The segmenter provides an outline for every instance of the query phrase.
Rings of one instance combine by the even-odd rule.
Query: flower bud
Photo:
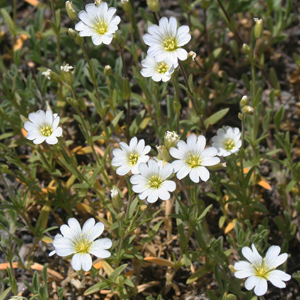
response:
[[[133,13],[132,12],[132,9],[131,4],[129,0],[121,0],[121,5],[124,11],[125,12],[129,14]]]
[[[157,12],[159,11],[160,7],[159,0],[146,0],[147,2],[147,4],[151,11],[156,13]]]
[[[61,66],[60,70],[61,70],[63,77],[64,81],[71,86],[73,85],[74,81],[73,76],[70,70],[74,69],[73,68],[72,66],[69,66],[69,64],[64,65],[66,66]]]
[[[247,105],[249,104],[249,99],[245,94],[240,101],[240,104],[242,108]]]
[[[65,4],[66,10],[69,17],[72,21],[75,21],[77,17],[77,14],[73,4],[72,1],[67,1]]]
[[[71,28],[69,28],[68,31],[69,36],[74,40],[76,44],[82,46],[84,41],[84,38],[79,35],[77,31]]]
[[[95,0],[95,2],[94,2],[96,6],[98,6],[104,1],[100,0]]]
[[[193,60],[194,62],[197,55],[194,51],[191,51],[187,54],[189,55],[187,56],[192,58],[192,62]]]
[[[215,171],[223,169],[227,167],[226,163],[218,163],[218,164],[210,166],[207,166],[208,169],[212,171]]]
[[[243,121],[244,117],[242,113],[238,113],[238,117],[241,121],[242,119]]]
[[[107,77],[111,75],[112,73],[112,69],[110,65],[106,65],[104,68],[104,73],[106,77],[107,75]]]
[[[78,101],[70,97],[66,97],[68,98],[66,99],[69,105],[70,104],[71,106],[78,107]]]
[[[111,190],[111,193],[112,203],[115,209],[120,210],[121,210],[123,203],[121,198],[119,194],[119,190],[115,187],[114,186]]]
[[[122,50],[125,44],[123,37],[118,34],[118,32],[115,32],[114,37],[115,42],[119,45],[118,46],[116,49],[117,50],[121,50],[119,49],[118,49],[118,47],[121,48]]]
[[[165,145],[159,145],[161,146],[156,146],[158,153],[157,157],[160,161],[161,160],[165,162],[168,162],[171,158],[167,149]]]
[[[176,132],[174,130],[173,132],[167,131],[164,136],[164,143],[165,145],[167,150],[168,150],[172,147],[176,147],[177,146],[177,142],[178,142],[180,138]]]
[[[205,10],[208,9],[209,6],[211,1],[209,0],[202,0],[201,4],[203,9]]]
[[[50,69],[45,70],[47,71],[42,72],[42,75],[46,77],[48,79],[54,82],[60,82],[60,78],[59,75],[54,72]]]
[[[254,110],[253,107],[247,105],[242,108],[242,113],[247,115],[248,113],[250,115],[251,113],[252,115]]]
[[[129,99],[131,94],[131,90],[128,78],[123,78],[123,97],[125,100]]]
[[[254,29],[254,35],[256,39],[258,39],[262,37],[263,31],[263,21],[262,19],[254,18],[254,20],[256,23]]]
[[[251,50],[249,46],[250,45],[245,44],[244,43],[242,47],[244,52],[247,56],[251,56]]]
[[[228,294],[226,298],[226,300],[237,300],[237,297],[233,294]]]

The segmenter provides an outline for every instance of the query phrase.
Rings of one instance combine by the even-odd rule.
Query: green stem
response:
[[[108,133],[107,128],[105,121],[105,115],[103,112],[103,105],[98,89],[95,76],[94,68],[83,45],[80,45],[81,49],[88,64],[89,68],[89,72],[96,94],[97,99],[100,105],[101,109],[102,112],[100,117],[102,118],[103,123],[103,127],[105,134],[106,138],[108,137]]]

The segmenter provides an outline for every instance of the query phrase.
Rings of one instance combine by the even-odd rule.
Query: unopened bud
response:
[[[189,55],[187,56],[192,58],[192,62],[193,60],[194,62],[197,55],[194,51],[191,51],[187,54]]]
[[[237,300],[237,297],[233,294],[228,294],[226,298],[226,300]]]
[[[254,20],[256,23],[254,29],[254,35],[256,39],[258,39],[262,37],[263,31],[263,21],[262,19],[254,18]]]
[[[217,164],[212,166],[208,166],[207,168],[212,171],[215,171],[223,169],[227,167],[226,163],[219,163]]]
[[[180,138],[176,132],[174,130],[173,132],[167,131],[164,136],[164,143],[168,151],[171,147],[175,147],[177,146],[177,142],[178,142]]]
[[[254,109],[253,108],[253,107],[247,105],[242,108],[242,113],[245,114],[250,114],[248,115],[253,114]]]
[[[241,121],[242,119],[243,121],[244,117],[242,113],[238,113],[238,117]]]
[[[121,210],[123,203],[121,198],[119,194],[119,190],[115,187],[114,186],[111,190],[111,193],[112,203],[115,209],[120,210]]]
[[[131,90],[128,78],[123,78],[123,97],[125,100],[129,99],[131,94]]]
[[[143,213],[147,208],[147,205],[141,205],[140,208]]]
[[[72,1],[67,1],[65,4],[66,10],[69,17],[72,21],[75,21],[77,17],[77,14],[73,4]]]
[[[121,50],[117,48],[119,48],[123,49],[123,48],[125,44],[123,37],[118,34],[118,32],[115,32],[114,37],[115,42],[116,42],[118,47],[115,49],[119,50]]]
[[[66,101],[67,99],[67,101],[71,106],[78,107],[78,101],[70,97],[67,97]]]
[[[205,10],[208,9],[209,6],[211,1],[209,0],[202,0],[201,4],[203,9]]]
[[[251,50],[249,46],[250,45],[245,44],[244,43],[242,47],[244,52],[247,56],[251,56]]]
[[[67,65],[61,66],[61,69],[60,67],[63,77],[64,81],[71,86],[73,85],[74,81],[73,76],[71,72],[71,70],[74,68],[71,66],[68,65],[70,64],[65,64]]]
[[[132,9],[131,4],[129,0],[121,0],[121,5],[124,11],[125,12],[129,14],[133,13],[132,12]]]
[[[82,46],[84,41],[84,38],[79,35],[77,31],[71,28],[69,28],[68,31],[69,36],[74,40],[76,44]]]
[[[249,99],[245,94],[240,101],[240,104],[242,108],[247,105],[249,104]]]
[[[158,12],[160,8],[159,0],[146,0],[147,2],[148,7],[149,7],[152,12]]]
[[[60,82],[60,78],[59,75],[54,72],[50,69],[45,70],[47,71],[42,72],[42,75],[46,77],[48,79],[54,82]]]
[[[168,150],[167,150],[165,145],[159,145],[161,146],[156,146],[158,153],[157,157],[160,161],[161,160],[165,162],[168,162],[171,158],[169,154]]]
[[[104,1],[100,0],[95,0],[95,2],[94,2],[96,6],[98,6]]]
[[[104,73],[106,77],[107,75],[107,77],[111,75],[112,73],[112,69],[110,65],[106,65],[104,68]]]

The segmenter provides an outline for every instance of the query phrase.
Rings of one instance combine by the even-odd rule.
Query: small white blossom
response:
[[[119,190],[115,187],[113,187],[111,190],[111,198],[117,198],[119,194],[118,191]]]
[[[275,269],[280,265],[284,263],[287,259],[288,255],[285,253],[279,255],[280,251],[281,250],[279,246],[271,246],[268,250],[266,254],[265,258],[262,258],[258,252],[254,244],[252,244],[252,250],[248,247],[242,248],[243,256],[250,262],[244,261],[236,262],[234,266],[235,271],[234,276],[241,279],[249,277],[245,282],[245,286],[247,290],[252,290],[254,287],[254,292],[257,296],[261,296],[266,293],[268,288],[267,281],[268,280],[275,286],[279,288],[285,288],[286,284],[283,282],[290,280],[291,276],[282,271]]]
[[[218,129],[217,134],[217,135],[212,138],[213,143],[212,146],[216,148],[218,150],[218,154],[216,155],[223,156],[228,156],[232,154],[233,153],[238,152],[242,144],[241,139],[241,134],[239,128],[236,127],[234,128],[227,126],[223,129],[223,128]]]
[[[47,69],[46,71],[42,72],[42,75],[46,77],[46,78],[50,80],[51,78],[50,79],[51,69]]]
[[[139,170],[138,168],[140,163],[149,161],[149,156],[145,154],[148,154],[152,148],[149,145],[145,146],[145,142],[143,139],[138,142],[137,138],[135,137],[130,140],[129,146],[123,142],[118,143],[122,149],[114,149],[112,153],[113,154],[112,165],[116,167],[120,167],[115,171],[119,175],[124,175],[131,171],[132,174],[138,174]]]
[[[134,175],[130,178],[130,182],[133,184],[132,189],[134,192],[139,194],[139,199],[146,199],[150,203],[156,202],[159,198],[162,200],[168,200],[170,197],[170,192],[174,192],[176,185],[174,181],[167,179],[173,174],[173,169],[172,165],[168,163],[157,162],[152,159],[148,161],[148,165],[145,163],[141,163],[139,166],[140,175]]]
[[[187,143],[180,140],[177,144],[177,148],[170,148],[170,154],[178,160],[172,162],[173,167],[175,172],[177,172],[177,178],[182,179],[188,175],[193,182],[198,183],[200,178],[204,181],[208,180],[210,176],[209,170],[205,167],[215,165],[219,163],[220,159],[216,157],[217,151],[215,147],[210,147],[205,149],[206,141],[205,137],[201,135],[197,137],[196,135],[192,134],[187,137]]]
[[[63,224],[60,228],[61,234],[57,234],[54,239],[53,244],[55,250],[50,253],[49,256],[56,254],[60,256],[65,257],[72,255],[71,266],[72,264],[73,269],[77,271],[82,269],[85,271],[89,271],[92,267],[92,261],[91,254],[99,258],[107,258],[111,256],[110,252],[106,250],[112,246],[111,240],[107,238],[104,238],[93,241],[101,235],[104,229],[104,224],[100,222],[95,224],[95,219],[91,218],[86,221],[81,229],[79,222],[74,218],[70,218],[68,221],[68,225]]]
[[[80,11],[78,15],[81,21],[75,25],[75,30],[79,31],[79,35],[83,37],[86,36],[91,36],[92,41],[95,45],[99,45],[103,43],[107,45],[110,44],[113,38],[113,34],[118,30],[118,25],[121,20],[119,16],[114,16],[116,9],[112,7],[108,9],[108,6],[106,2],[101,2],[98,6],[93,3],[87,4],[84,11]]]
[[[65,65],[60,67],[61,70],[65,72],[69,72],[74,68],[72,66],[68,66],[70,65],[68,64]]]
[[[143,35],[143,39],[146,44],[151,47],[147,50],[147,54],[155,58],[156,61],[163,61],[168,59],[170,61],[174,64],[176,64],[178,60],[183,60],[187,59],[187,51],[181,47],[189,42],[192,36],[189,33],[189,27],[185,25],[181,26],[177,29],[177,23],[176,18],[172,17],[168,20],[165,16],[159,20],[159,25],[153,25],[149,26],[147,34]]]
[[[33,140],[33,144],[40,144],[45,141],[49,144],[55,144],[58,142],[57,137],[60,137],[62,134],[62,128],[58,126],[60,118],[56,113],[54,115],[49,109],[45,112],[39,109],[37,112],[29,114],[28,119],[31,120],[24,123],[24,127],[28,132],[26,139]]]
[[[173,64],[172,62],[168,60],[164,60],[159,62],[156,61],[154,57],[147,55],[146,57],[141,63],[143,67],[141,71],[142,76],[145,77],[151,77],[153,81],[157,82],[163,80],[161,81],[165,82],[171,79],[171,76],[174,71],[174,70],[178,65],[178,63]]]

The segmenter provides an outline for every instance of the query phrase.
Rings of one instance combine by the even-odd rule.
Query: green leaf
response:
[[[136,117],[131,124],[129,129],[130,135],[131,136],[135,136],[137,133],[139,129],[140,125],[142,122],[145,114],[145,110],[141,110],[143,111],[140,111],[138,115]]]
[[[212,125],[216,123],[220,120],[228,113],[229,109],[230,108],[227,108],[223,109],[215,113],[208,118],[204,121],[205,128],[208,128],[209,125]]]
[[[0,296],[0,300],[5,300],[6,297],[11,290],[11,287],[7,288],[5,291],[4,290]]]
[[[209,210],[212,206],[212,204],[210,205],[206,208],[204,210],[201,214],[197,219],[197,223],[200,223],[201,221],[206,215]]]
[[[12,35],[16,35],[16,32],[15,25],[12,19],[9,14],[5,9],[2,9],[0,10],[5,22],[7,25],[9,30]]]
[[[118,267],[118,268],[114,270],[110,277],[110,279],[112,282],[116,282],[115,281],[117,278],[124,270],[128,265],[129,264],[125,264]]]
[[[84,295],[89,295],[93,293],[97,292],[110,286],[109,285],[107,282],[100,282],[96,284],[91,287],[84,292]]]

